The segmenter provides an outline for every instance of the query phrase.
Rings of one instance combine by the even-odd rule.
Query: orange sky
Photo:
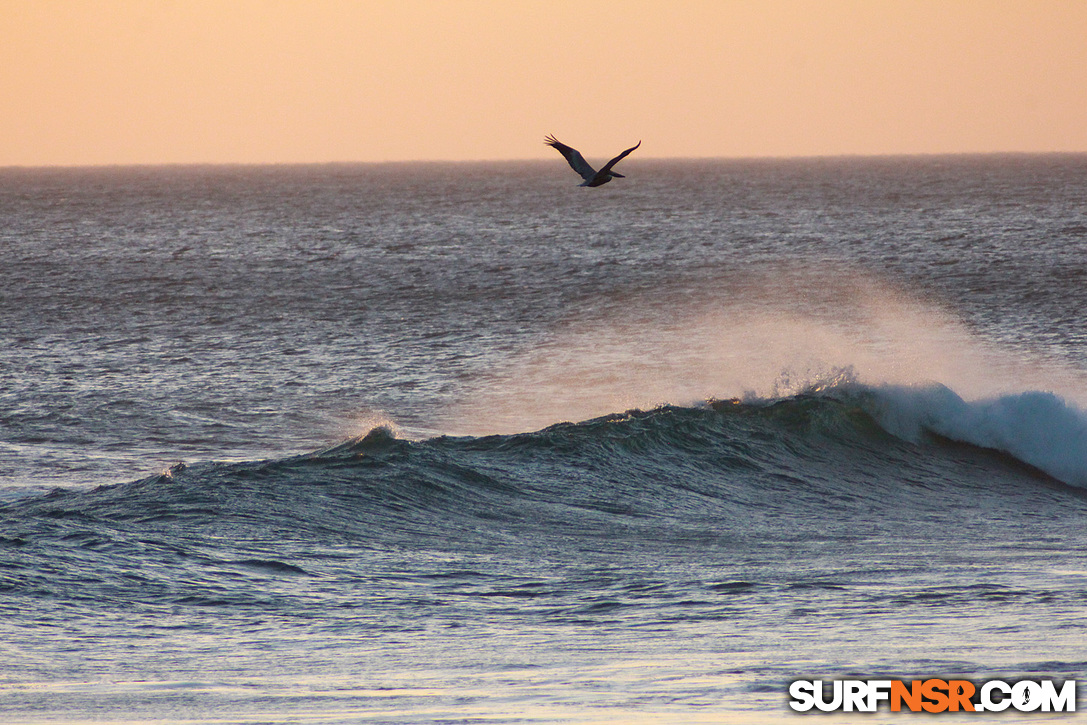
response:
[[[725,0],[689,1],[513,0],[0,0],[0,165],[511,159],[551,157],[541,138],[548,132],[596,157],[608,156],[643,138],[642,157],[767,156],[1022,151],[1087,151],[1087,2],[1080,0]]]

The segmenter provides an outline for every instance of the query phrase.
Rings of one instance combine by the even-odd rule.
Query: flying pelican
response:
[[[612,167],[640,146],[641,141],[635,146],[624,151],[612,159],[598,171],[594,170],[585,160],[579,151],[558,141],[552,134],[545,138],[545,143],[559,151],[566,159],[575,172],[579,174],[585,181],[578,186],[589,187],[597,187],[609,182],[613,177],[625,179],[624,175],[611,171]]]

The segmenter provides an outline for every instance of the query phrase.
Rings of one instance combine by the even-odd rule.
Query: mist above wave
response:
[[[1070,410],[1082,403],[1087,384],[1081,371],[1011,353],[977,336],[949,310],[869,276],[850,271],[832,279],[807,269],[780,269],[744,285],[732,284],[725,289],[705,289],[683,301],[670,295],[655,302],[648,296],[618,302],[595,322],[573,321],[542,343],[523,351],[504,366],[474,380],[459,403],[437,416],[441,429],[468,434],[508,433],[538,429],[559,421],[577,421],[633,408],[647,409],[662,405],[690,405],[711,399],[773,400],[847,382],[870,386],[942,386],[965,401],[978,401],[1035,391],[1052,395]]]

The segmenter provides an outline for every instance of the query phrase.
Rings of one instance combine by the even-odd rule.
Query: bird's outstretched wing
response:
[[[587,163],[579,151],[558,141],[552,134],[545,138],[545,144],[551,146],[557,150],[565,157],[572,169],[587,181],[593,179],[597,172]],[[613,164],[619,160],[622,156],[615,158],[611,163]],[[630,152],[626,151],[623,155]]]
[[[621,160],[631,153],[641,145],[641,140],[638,144],[624,151],[612,159],[596,173],[597,176],[602,175],[606,175],[610,172],[611,168]]]

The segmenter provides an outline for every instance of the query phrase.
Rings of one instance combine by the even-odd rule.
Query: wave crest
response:
[[[965,400],[946,386],[936,384],[925,386],[884,386],[872,389],[867,408],[884,429],[896,436],[912,442],[919,442],[926,433],[981,447],[1000,451],[1041,470],[1067,484],[1087,488],[1087,412],[1056,394],[1042,391],[1029,391],[970,401]]]

